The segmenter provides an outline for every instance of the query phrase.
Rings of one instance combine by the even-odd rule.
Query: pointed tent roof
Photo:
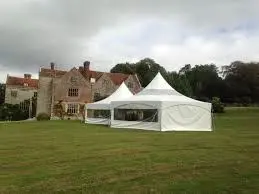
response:
[[[170,86],[162,76],[159,71],[157,74],[151,82],[140,92],[136,95],[182,95]]]
[[[133,96],[133,95],[123,81],[122,83],[118,89],[112,94],[108,97],[100,101],[94,102],[95,103],[90,103],[86,105],[87,109],[108,109],[110,108],[109,104],[110,106],[111,101],[118,100],[126,98]]]
[[[135,95],[125,99],[117,99],[113,100],[113,104],[121,105],[126,102],[128,103],[131,102],[152,102],[153,105],[156,102],[160,102],[164,101],[170,102],[174,101],[175,102],[193,102],[205,104],[209,104],[208,103],[196,100],[186,96],[178,92],[169,85],[159,72],[158,72],[156,76],[154,78],[142,91]]]

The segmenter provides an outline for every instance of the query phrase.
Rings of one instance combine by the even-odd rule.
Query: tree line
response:
[[[162,66],[154,61],[154,59],[146,58],[134,63],[121,63],[114,66],[109,72],[118,73],[137,74],[141,84],[143,87],[147,86],[157,73],[160,72],[169,84],[179,92],[185,95],[199,100],[211,102],[214,97],[220,98],[223,103],[228,104],[234,104],[242,106],[259,103],[259,62],[251,62],[247,63],[239,61],[233,62],[229,65],[224,66],[220,68],[213,64],[201,64],[192,66],[188,64],[184,66],[178,71],[168,71]]]

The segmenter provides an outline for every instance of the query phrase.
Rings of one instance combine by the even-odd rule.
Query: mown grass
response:
[[[87,125],[72,121],[33,122],[0,124],[0,193],[137,193],[248,193],[259,193],[259,108],[237,108],[228,109],[226,113],[221,115],[216,115],[214,132],[168,132],[164,133],[148,131],[111,129],[104,126]]]

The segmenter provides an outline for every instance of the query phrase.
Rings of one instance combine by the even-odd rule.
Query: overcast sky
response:
[[[7,73],[18,76],[24,73],[31,73],[36,78],[40,67],[48,67],[50,62],[55,62],[60,69],[67,69],[81,64],[86,60],[91,60],[91,69],[107,71],[119,62],[136,61],[145,57],[152,58],[168,70],[177,70],[185,64],[196,64],[215,63],[219,65],[227,65],[234,60],[253,61],[259,61],[259,21],[258,0],[91,0],[0,0],[0,81],[5,81]]]

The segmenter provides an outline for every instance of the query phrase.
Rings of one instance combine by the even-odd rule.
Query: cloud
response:
[[[258,60],[258,49],[259,13],[257,9],[257,0],[220,0],[216,1],[200,0],[195,1],[187,0],[162,0],[158,1],[140,0],[123,1],[119,0],[104,0],[94,1],[76,0],[72,1],[68,0],[1,0],[0,5],[0,67],[1,71],[0,80],[4,81],[7,73],[21,75],[25,72],[36,74],[41,66],[47,66],[52,61],[56,62],[60,68],[67,68],[81,64],[85,60],[92,60],[92,68],[107,71],[118,62],[135,61],[145,57],[151,57],[169,70],[177,70],[181,66],[188,63],[192,64],[214,62],[220,65],[229,63],[234,60]]]

